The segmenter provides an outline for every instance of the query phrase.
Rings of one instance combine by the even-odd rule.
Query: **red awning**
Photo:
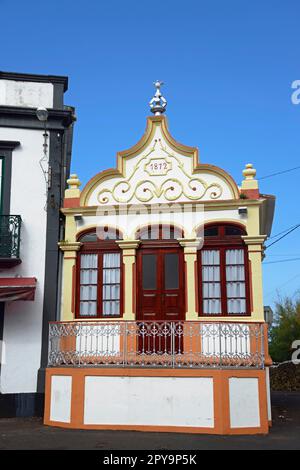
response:
[[[14,278],[0,278],[0,302],[12,301],[19,300],[34,300],[36,285],[37,281],[36,278],[20,277]]]

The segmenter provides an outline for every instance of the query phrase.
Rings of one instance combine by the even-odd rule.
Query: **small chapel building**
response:
[[[161,82],[155,82],[156,94],[149,104],[154,116],[148,117],[145,133],[139,142],[130,149],[117,153],[117,167],[97,173],[81,191],[77,175],[71,175],[61,211],[65,218],[65,235],[58,245],[63,255],[60,321],[49,323],[49,362],[46,375],[45,423],[49,425],[85,429],[124,429],[224,434],[267,433],[271,420],[268,367],[272,364],[268,351],[267,326],[264,319],[262,268],[265,241],[270,235],[274,209],[274,196],[261,194],[252,163],[245,166],[240,187],[224,169],[199,161],[197,148],[180,144],[171,136],[165,115],[166,101],[160,92]]]

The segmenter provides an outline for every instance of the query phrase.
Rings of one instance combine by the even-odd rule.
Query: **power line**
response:
[[[282,234],[295,227],[300,224],[300,222],[298,225],[298,223],[294,225],[290,227],[289,227],[286,229],[280,232],[275,235],[272,235],[270,238],[269,236],[269,240],[274,239],[272,238],[276,238]]]
[[[298,166],[296,167],[281,171],[268,175],[257,178],[259,180],[261,180],[273,177],[274,176],[276,176],[293,171],[300,169],[300,166]]]
[[[300,224],[298,224],[295,226],[286,233],[276,240],[270,244],[266,246],[266,249],[270,247],[279,241],[284,238],[295,230],[300,227]]]
[[[298,273],[298,274],[289,279],[285,282],[281,284],[274,289],[268,292],[265,296],[265,298],[266,298],[273,294],[273,292],[275,292],[279,290],[281,288],[289,284],[294,280],[299,277],[300,277],[300,273]]]
[[[271,261],[263,262],[263,264],[268,264],[281,263],[293,261],[300,260],[300,257],[296,257],[298,258],[292,258],[284,260]]]

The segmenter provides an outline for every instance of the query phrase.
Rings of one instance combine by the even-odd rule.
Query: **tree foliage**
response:
[[[279,300],[276,304],[276,308],[274,318],[274,323],[270,330],[269,338],[270,342],[269,348],[270,354],[274,362],[281,362],[290,360],[293,352],[292,345],[293,341],[300,340],[300,297],[295,301],[291,298],[287,297]]]

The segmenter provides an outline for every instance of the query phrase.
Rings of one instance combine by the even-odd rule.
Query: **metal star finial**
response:
[[[162,81],[158,80],[157,79],[154,83],[155,88],[156,86],[156,90],[155,94],[149,103],[151,112],[155,115],[160,115],[165,112],[167,104],[167,100],[165,99],[161,93],[160,87],[164,84]]]

